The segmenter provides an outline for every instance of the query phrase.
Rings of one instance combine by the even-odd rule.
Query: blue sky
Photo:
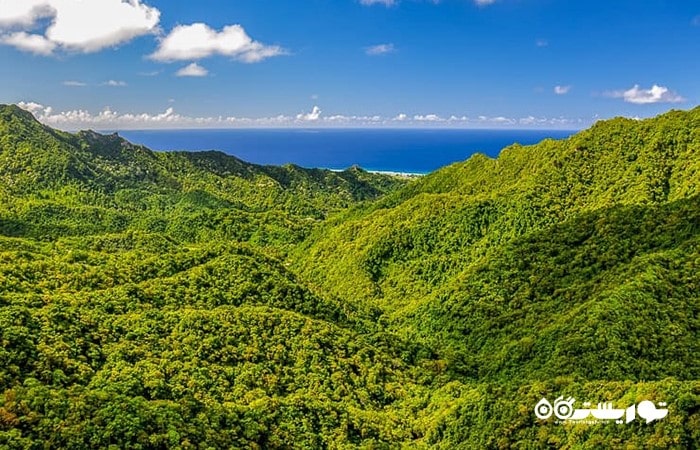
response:
[[[699,104],[700,87],[700,2],[693,0],[585,0],[302,0],[202,0],[198,1],[122,0],[0,0],[0,103],[19,103],[45,122],[60,128],[117,128],[343,126],[514,128],[583,128],[600,118],[616,116],[648,117],[672,108],[689,109]]]

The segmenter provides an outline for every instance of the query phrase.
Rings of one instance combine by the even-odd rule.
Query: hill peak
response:
[[[23,109],[17,105],[13,104],[0,104],[0,120],[4,121],[12,117],[16,117],[23,120],[28,120],[32,122],[38,123],[38,121],[35,117],[30,111]]]

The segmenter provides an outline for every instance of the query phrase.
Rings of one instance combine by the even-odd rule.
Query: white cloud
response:
[[[556,128],[579,128],[590,124],[593,120],[571,119],[562,117],[552,118],[528,116],[521,118],[515,118],[500,116],[491,117],[483,115],[473,119],[466,116],[452,116],[444,118],[436,114],[417,114],[412,116],[402,113],[392,117],[373,115],[360,116],[338,114],[323,116],[320,108],[316,106],[309,112],[293,116],[281,114],[276,116],[255,118],[228,116],[191,117],[177,113],[171,105],[159,113],[120,113],[107,107],[97,114],[82,109],[54,112],[53,108],[34,102],[21,102],[17,105],[32,112],[38,120],[50,126],[66,130],[91,129],[167,129],[190,128],[260,128],[273,127],[277,128],[308,127],[346,127],[350,128],[367,127],[379,128],[384,127],[482,128],[511,128],[515,127],[551,129]]]
[[[18,106],[33,113],[39,121],[52,126],[64,129],[97,128],[137,128],[141,127],[152,128],[179,126],[191,124],[204,124],[214,122],[214,118],[191,118],[182,116],[174,112],[174,108],[167,108],[165,112],[153,115],[148,113],[134,114],[120,114],[107,108],[95,115],[85,110],[71,110],[53,114],[53,109],[33,102],[19,102]]]
[[[140,0],[92,0],[88,1],[76,0],[0,0],[0,42],[22,50],[44,55],[50,54],[58,48],[66,50],[88,53],[125,43],[139,36],[156,33],[161,11],[147,5]],[[48,25],[42,30],[42,34],[27,34],[41,24],[40,19],[49,19]],[[19,32],[9,33],[12,29],[19,29]]]
[[[240,25],[232,25],[224,27],[222,31],[217,31],[202,22],[189,25],[180,25],[176,27],[165,37],[161,39],[159,48],[149,57],[157,61],[168,62],[186,60],[196,60],[215,55],[229,56],[243,62],[250,63],[258,62],[268,58],[286,54],[285,50],[278,46],[269,46],[253,40]]]
[[[368,47],[364,50],[366,54],[372,56],[377,56],[386,54],[394,52],[395,48],[394,44],[390,43],[381,44]]]
[[[413,119],[414,121],[421,122],[439,122],[444,120],[439,116],[435,114],[428,114],[426,115],[415,115]]]
[[[123,87],[127,86],[127,83],[123,81],[111,80],[109,80],[101,84],[104,86],[115,87]]]
[[[62,83],[64,86],[73,87],[84,87],[88,85],[86,83],[73,80],[67,80],[69,81],[65,81]]]
[[[360,0],[360,4],[369,6],[373,5],[383,5],[388,7],[397,4],[397,0]]]
[[[497,1],[495,0],[474,0],[474,3],[480,6],[485,6],[493,4]]]
[[[207,69],[203,67],[196,63],[192,63],[182,68],[176,72],[176,76],[181,77],[206,77],[209,73]]]
[[[0,43],[12,46],[20,50],[44,56],[51,55],[57,45],[44,37],[44,36],[36,34],[30,34],[23,31],[4,35],[0,35]]]
[[[480,121],[496,125],[512,125],[516,123],[516,119],[506,117],[502,116],[490,117],[480,116],[479,119]]]
[[[558,95],[565,95],[569,93],[572,87],[569,85],[564,86],[560,85],[558,85],[554,87],[554,93]]]
[[[37,114],[45,109],[44,105],[38,104],[40,103],[33,102],[29,101],[31,102],[20,102],[16,105],[21,108],[30,112],[33,114]]]
[[[660,86],[655,84],[649,89],[642,89],[639,85],[635,85],[631,88],[627,90],[615,91],[606,93],[607,96],[615,98],[622,98],[626,102],[636,104],[672,103],[680,103],[686,101],[683,97],[664,86]]]
[[[297,120],[304,121],[317,121],[320,119],[322,111],[321,110],[318,106],[314,106],[311,112],[307,113],[302,113],[298,115],[297,116]]]
[[[0,0],[0,27],[27,27],[31,26],[37,21],[42,18],[51,17],[56,13],[50,3],[44,0],[25,0],[21,1],[13,0]]]

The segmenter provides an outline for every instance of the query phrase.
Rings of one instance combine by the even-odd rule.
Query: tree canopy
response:
[[[292,166],[258,166],[218,152],[155,152],[113,136],[88,131],[71,134],[50,129],[14,105],[0,108],[0,449],[65,448],[202,449],[215,448],[635,448],[700,448],[700,110],[674,111],[650,120],[612,119],[566,139],[505,148],[495,160],[481,154],[414,180],[370,173],[356,167],[340,172]],[[668,403],[669,417],[650,424],[560,424],[536,419],[533,408],[540,399],[560,396],[624,406],[646,400]]]

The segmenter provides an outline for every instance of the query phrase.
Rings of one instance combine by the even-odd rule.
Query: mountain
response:
[[[423,292],[430,291],[492,249],[519,236],[564,222],[581,214],[619,205],[658,204],[699,195],[700,169],[697,156],[700,149],[700,108],[689,112],[673,112],[645,122],[619,118],[599,124],[564,141],[546,141],[531,147],[513,146],[502,151],[497,160],[478,154],[467,161],[441,169],[362,209],[353,209],[350,215],[330,221],[305,243],[303,252],[325,266],[313,265],[313,278],[319,280],[330,279],[327,288],[361,297],[391,299],[394,289],[397,297],[404,298],[400,285],[420,286]],[[352,283],[326,277],[332,268],[353,272]],[[348,254],[358,256],[362,261],[349,260]],[[340,246],[344,251],[332,252]]]
[[[293,166],[275,167],[253,165],[219,152],[154,152],[142,146],[133,145],[115,134],[106,136],[91,131],[69,134],[50,129],[37,122],[30,113],[11,105],[0,107],[0,197],[5,205],[12,205],[11,198],[23,198],[23,208],[0,209],[0,216],[4,215],[2,234],[40,238],[55,238],[66,234],[79,235],[106,232],[122,232],[128,229],[167,233],[191,241],[217,238],[241,240],[298,240],[306,231],[309,222],[322,219],[333,212],[362,201],[375,199],[406,182],[399,178],[369,173],[357,168],[337,172]]]
[[[698,256],[700,247],[700,108],[686,112],[676,111],[645,121],[617,119],[600,123],[564,141],[546,141],[530,147],[514,146],[504,149],[496,160],[480,155],[439,170],[376,201],[333,217],[317,228],[290,258],[301,277],[321,291],[357,304],[358,310],[371,309],[382,328],[425,353],[413,355],[417,364],[431,365],[451,380],[497,386],[527,385],[565,378],[572,382],[629,383],[675,380],[690,391],[697,390],[700,368]],[[491,440],[473,441],[463,437],[473,448],[494,446]],[[526,409],[520,402],[510,407]],[[462,429],[475,429],[463,422]]]
[[[700,110],[674,111],[650,120],[612,119],[567,139],[505,148],[496,160],[480,155],[411,181],[349,169],[344,172],[253,165],[219,152],[155,152],[113,136],[89,131],[71,134],[49,129],[15,106],[0,106],[0,401],[0,448],[611,448],[694,448],[700,446],[700,258]],[[535,418],[534,407],[545,396],[552,401],[559,396],[624,407],[646,400],[668,403],[669,417],[652,423],[564,425]]]

